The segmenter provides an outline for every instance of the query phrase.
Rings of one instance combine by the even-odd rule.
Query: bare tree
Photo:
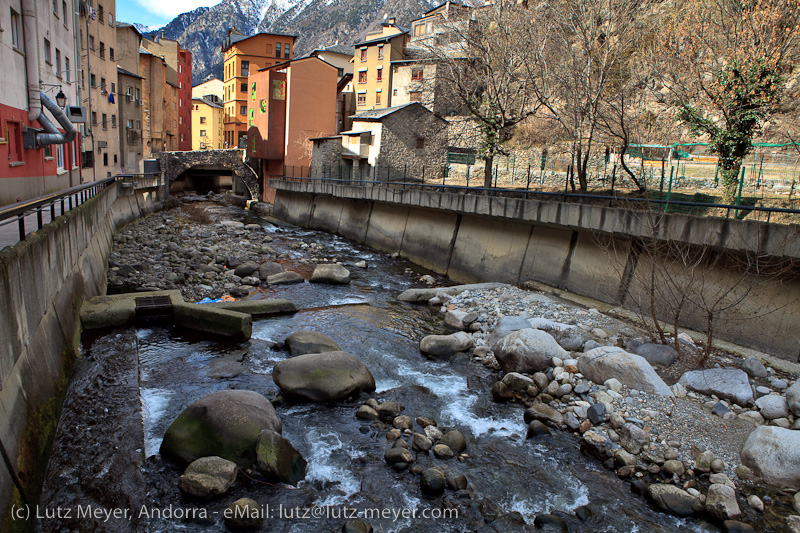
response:
[[[526,41],[527,29],[531,22],[530,13],[520,5],[498,2],[492,5],[473,10],[468,16],[440,22],[441,35],[447,35],[448,46],[432,44],[425,48],[437,64],[436,72],[437,82],[475,121],[479,134],[478,153],[485,163],[484,186],[491,187],[493,160],[496,155],[505,153],[504,144],[511,139],[515,126],[536,112],[539,103],[533,97],[527,75],[526,65],[531,59],[531,42]]]

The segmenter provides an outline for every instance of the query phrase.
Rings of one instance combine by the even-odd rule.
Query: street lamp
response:
[[[61,89],[62,88],[59,88],[59,92],[56,96],[56,101],[58,106],[62,109],[64,109],[66,105],[67,99],[66,95],[65,95]]]

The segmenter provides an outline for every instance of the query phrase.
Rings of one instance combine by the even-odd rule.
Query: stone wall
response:
[[[82,299],[105,293],[107,258],[111,249],[112,235],[116,228],[153,209],[155,196],[154,191],[128,191],[124,197],[118,184],[109,187],[93,198],[26,237],[24,241],[0,251],[0,403],[0,441],[22,479],[32,482],[37,479],[37,469],[45,466],[32,463],[34,441],[47,434],[42,426],[57,422],[61,399],[50,400],[55,392],[63,393],[69,363],[77,353],[80,337],[78,313]],[[6,509],[12,495],[13,481],[4,464],[0,468],[0,507]],[[25,434],[33,438],[23,442]]]
[[[381,181],[421,181],[424,166],[425,178],[439,178],[443,175],[447,141],[447,122],[428,111],[421,105],[407,107],[384,118],[380,150],[376,165],[376,174]]]
[[[335,138],[323,139],[313,141],[313,147],[311,165],[311,177],[315,179],[326,178],[339,179],[339,167],[341,164],[344,174],[344,165],[342,161],[342,141],[341,137],[333,137]]]
[[[651,223],[631,210],[576,204],[438,192],[426,190],[346,185],[321,182],[301,183],[272,180],[278,191],[273,216],[299,225],[329,231],[389,253],[395,253],[460,282],[498,281],[521,285],[530,279],[636,311],[645,295],[633,280],[647,278],[648,258],[636,244],[639,237],[676,242],[706,250],[726,250],[743,258],[754,250],[800,263],[800,230],[795,226],[772,225],[758,222],[667,214],[658,217],[656,234]],[[702,272],[706,291],[738,290],[738,284],[752,288],[736,320],[719,320],[715,327],[715,338],[736,342],[791,361],[800,360],[800,340],[793,325],[800,313],[800,275],[788,270],[777,281],[770,274],[741,276],[735,266],[721,262]],[[704,317],[688,306],[682,317],[682,326],[705,331]],[[659,264],[668,264],[669,257],[658,257]],[[682,282],[680,273],[673,278],[680,287]]]

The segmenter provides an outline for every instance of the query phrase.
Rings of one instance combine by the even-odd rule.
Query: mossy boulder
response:
[[[168,428],[160,448],[160,454],[188,463],[202,457],[217,456],[232,461],[241,467],[250,467],[256,460],[255,448],[261,430],[267,429],[280,433],[282,426],[271,403],[262,395],[253,391],[229,390],[211,394],[196,401],[187,407]]]
[[[354,355],[341,351],[301,355],[277,363],[273,370],[273,379],[287,398],[300,401],[324,402],[341,400],[363,392],[373,392],[376,388],[374,378],[368,368]]]
[[[273,430],[263,430],[259,435],[256,447],[257,466],[260,472],[269,480],[281,482],[296,486],[298,482],[305,478],[307,462],[289,441]]]

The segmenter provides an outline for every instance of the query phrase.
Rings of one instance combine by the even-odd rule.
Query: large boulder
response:
[[[570,355],[562,348],[548,332],[527,328],[513,332],[499,340],[494,347],[495,356],[500,366],[504,372],[516,372],[533,373],[545,370],[549,367],[554,356],[565,360]]]
[[[501,339],[515,331],[531,328],[530,324],[527,319],[517,316],[502,316],[496,323],[488,339],[487,344],[491,349],[494,349],[495,344]]]
[[[775,426],[759,426],[748,437],[740,453],[742,463],[749,468],[766,483],[781,488],[800,487],[800,431],[786,429]]]
[[[773,420],[781,418],[787,418],[789,413],[787,402],[786,398],[779,395],[771,394],[762,397],[756,400],[755,404],[764,418],[768,420]]]
[[[250,467],[255,461],[255,446],[260,432],[266,428],[281,433],[282,426],[271,403],[262,395],[253,391],[227,390],[208,395],[190,404],[169,427],[160,446],[160,454],[189,463],[202,457],[217,456],[230,460],[242,467]]]
[[[796,416],[800,416],[800,380],[798,380],[790,387],[786,391],[785,396],[789,410]]]
[[[725,520],[737,518],[742,514],[737,502],[735,490],[733,487],[719,483],[713,483],[707,492],[705,505],[708,512],[712,515],[721,520]]]
[[[716,368],[686,372],[681,376],[679,383],[688,389],[704,394],[715,395],[719,398],[731,400],[741,406],[745,406],[753,400],[753,392],[748,379],[748,375],[742,370],[737,368],[729,367],[725,368]]]
[[[288,440],[282,437],[279,433],[269,430],[264,430],[259,435],[256,447],[257,466],[259,470],[268,480],[277,481],[296,486],[298,482],[305,478],[307,462]]]
[[[307,330],[301,330],[292,333],[286,338],[284,342],[293,357],[300,355],[312,353],[319,353],[337,351],[342,351],[337,343],[328,336],[320,332]]]
[[[444,319],[445,324],[457,330],[464,330],[478,318],[478,314],[473,311],[465,311],[456,309],[446,311]]]
[[[702,504],[699,499],[676,486],[668,484],[651,484],[648,488],[648,496],[657,506],[663,510],[681,517],[687,517],[702,509]]]
[[[280,273],[274,274],[267,277],[266,280],[269,285],[292,284],[303,283],[304,280],[301,275],[296,272],[292,271],[285,271]]]
[[[234,272],[235,275],[241,278],[245,277],[250,276],[254,273],[259,270],[259,265],[256,263],[251,261],[247,261],[235,267]]]
[[[263,280],[267,280],[269,276],[281,273],[285,271],[282,265],[278,263],[272,262],[264,262],[259,266],[258,273],[259,277]]]
[[[184,473],[180,476],[178,486],[183,493],[200,498],[209,498],[226,493],[234,482],[237,476],[238,469],[235,463],[219,457],[213,456],[198,459],[189,464]]]
[[[673,397],[673,393],[648,362],[643,357],[627,352],[621,348],[605,346],[586,351],[578,360],[578,370],[587,378],[596,383],[603,383],[609,379],[615,378],[626,387],[663,396]]]
[[[320,402],[341,400],[362,392],[373,392],[376,387],[374,377],[366,366],[354,355],[341,351],[301,355],[276,363],[273,369],[273,379],[287,398],[303,401],[315,401]]]
[[[677,360],[678,354],[674,347],[665,344],[645,343],[636,347],[632,352],[645,358],[651,365],[670,366]]]
[[[350,283],[351,279],[350,271],[343,266],[338,264],[320,264],[316,266],[314,271],[310,280],[313,283],[340,284],[346,284]]]
[[[423,338],[420,342],[420,350],[423,354],[436,357],[447,357],[470,349],[475,345],[472,336],[467,333],[461,331],[448,335],[430,335]]]

